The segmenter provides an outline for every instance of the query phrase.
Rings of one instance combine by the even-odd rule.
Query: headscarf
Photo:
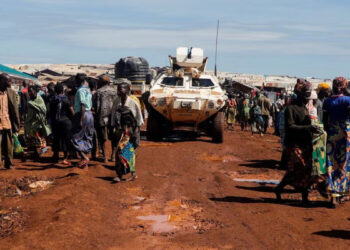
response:
[[[324,82],[322,83],[320,83],[317,88],[317,92],[324,91],[325,90],[329,90],[330,89],[330,85]]]
[[[343,93],[344,90],[347,86],[347,80],[343,77],[338,77],[333,80],[333,91],[339,94]]]
[[[297,79],[297,83],[294,88],[294,93],[298,95],[301,94],[303,94],[307,92],[311,92],[312,88],[312,84],[306,80],[304,79]]]

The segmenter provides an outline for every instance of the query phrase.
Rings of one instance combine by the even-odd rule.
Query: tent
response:
[[[38,79],[28,74],[18,71],[14,69],[1,64],[0,65],[0,73],[5,73],[9,75],[11,77],[20,80],[27,80],[35,82],[38,82]]]

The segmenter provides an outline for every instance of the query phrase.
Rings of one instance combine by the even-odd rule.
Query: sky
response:
[[[182,46],[203,48],[205,55],[209,57],[208,69],[213,70],[215,59],[216,20],[220,20],[217,66],[219,71],[272,75],[286,75],[290,76],[332,78],[340,76],[350,77],[350,0],[218,0],[214,1],[180,0],[173,1],[159,0],[97,0],[0,0],[0,63],[7,64],[50,63],[100,63],[105,64],[114,63],[124,56],[141,56],[147,59],[151,66],[169,66],[168,54],[175,55],[176,48]]]

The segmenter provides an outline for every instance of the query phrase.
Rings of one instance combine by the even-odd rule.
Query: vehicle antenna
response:
[[[215,71],[215,76],[217,76],[217,50],[218,42],[219,26],[219,20],[217,20],[217,29],[216,38],[216,42],[215,57],[215,69],[214,73]]]

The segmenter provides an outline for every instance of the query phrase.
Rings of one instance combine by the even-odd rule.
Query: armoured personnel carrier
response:
[[[222,110],[225,104],[226,97],[224,90],[220,87],[218,79],[215,76],[205,73],[205,70],[208,58],[204,58],[202,49],[198,48],[193,48],[177,47],[176,57],[169,56],[170,62],[170,69],[160,74],[153,80],[148,101],[149,115],[147,125],[147,137],[151,140],[158,140],[162,139],[165,133],[172,129],[183,130],[190,130],[198,133],[198,135],[205,133],[211,137],[213,142],[219,143],[223,142],[223,130],[224,116]]]

